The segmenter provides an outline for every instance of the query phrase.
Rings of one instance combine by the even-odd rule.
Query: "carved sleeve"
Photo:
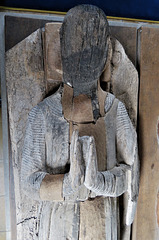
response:
[[[135,130],[129,118],[126,110],[124,105],[123,105],[120,101],[118,105],[117,118],[117,136],[116,134],[117,142],[117,159],[119,163],[123,163],[129,165],[131,169],[132,170],[128,172],[128,180],[127,178],[128,185],[127,194],[125,199],[126,201],[126,205],[124,209],[123,220],[124,221],[126,225],[130,225],[133,221],[135,216],[136,209],[138,196],[139,192],[139,163],[138,154],[137,139],[137,135]]]
[[[127,113],[127,112],[123,103],[119,102],[118,105],[117,111],[116,128],[116,133],[117,151],[117,162],[120,163],[125,163],[131,166],[132,166],[134,162],[134,158],[137,150],[137,137],[136,132]]]
[[[98,169],[97,164],[97,157],[95,145],[95,141],[93,137],[88,137],[82,140],[84,140],[83,144],[87,145],[87,150],[85,154],[86,164],[86,168],[85,181],[84,183],[86,187],[98,196],[113,197],[117,197],[124,193],[127,189],[128,184],[127,183],[127,172],[129,171],[129,167],[127,165],[121,164],[113,168],[113,169],[101,172],[96,169]]]
[[[87,162],[86,175],[85,186],[99,196],[102,195],[104,196],[117,197],[124,193],[129,190],[127,189],[130,188],[134,185],[131,182],[131,174],[133,165],[135,160],[137,156],[137,146],[136,133],[132,125],[125,108],[123,104],[120,101],[118,104],[116,122],[116,135],[117,165],[112,169],[107,171],[101,172],[97,171],[97,162],[95,148],[95,144],[93,140],[88,139],[89,143],[89,148],[87,156]]]
[[[35,106],[32,110],[29,114],[29,115],[26,128],[26,135],[25,135],[23,151],[22,155],[21,176],[21,186],[23,191],[29,196],[36,200],[40,200],[39,192],[41,183],[43,179],[47,173],[45,171],[45,127],[44,122],[43,115],[39,106]]]
[[[123,103],[119,101],[117,109],[116,122],[116,148],[117,166],[110,170],[105,172],[101,172],[104,178],[104,182],[107,182],[106,186],[108,186],[105,188],[107,196],[116,197],[127,191],[128,191],[132,193],[132,189],[129,188],[134,188],[133,192],[138,194],[138,174],[135,174],[136,168],[134,172],[134,163],[138,162],[137,141],[137,137],[136,132],[127,113],[127,112]],[[136,178],[133,185],[132,180],[132,171],[136,176],[133,177]]]

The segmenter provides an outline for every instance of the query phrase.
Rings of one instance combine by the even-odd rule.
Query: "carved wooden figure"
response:
[[[80,5],[70,10],[65,17],[60,32],[63,75],[63,83],[56,93],[45,99],[32,109],[29,115],[24,143],[21,172],[21,179],[22,187],[26,194],[40,202],[38,221],[38,239],[42,240],[49,239],[75,239],[95,239],[117,240],[125,238],[122,232],[123,225],[130,225],[133,221],[137,202],[139,181],[138,168],[137,140],[135,130],[129,118],[124,105],[113,95],[102,90],[99,79],[105,69],[108,57],[108,51],[110,43],[109,28],[105,14],[97,7],[89,5]],[[120,196],[124,193],[125,202]]]

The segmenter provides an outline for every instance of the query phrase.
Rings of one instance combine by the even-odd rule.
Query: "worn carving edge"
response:
[[[157,200],[156,213],[157,223],[159,227],[159,192],[158,190],[157,196]]]
[[[59,86],[62,81],[62,71],[61,60],[60,45],[60,37],[59,33],[61,25],[61,23],[56,22],[52,23],[47,23],[45,26],[43,36],[44,46],[43,51],[44,49],[44,58],[45,76],[47,88],[47,93],[51,91],[58,86]]]
[[[158,146],[159,144],[159,118],[158,116],[156,127],[156,135]]]
[[[21,157],[26,126],[27,116],[30,110],[39,102],[44,98],[45,94],[44,70],[43,67],[43,58],[41,36],[41,31],[40,29],[35,32],[19,43],[11,49],[6,53],[6,75],[7,91],[8,103],[9,119],[10,133],[12,153],[12,159],[14,176],[15,188],[16,213],[17,223],[17,240],[26,239],[35,239],[37,231],[37,218],[38,206],[36,202],[27,198],[20,190],[20,185]]]
[[[120,42],[113,38],[111,38],[112,45],[113,47],[112,64],[112,68],[111,73],[112,71],[111,80],[111,90],[116,97],[125,104],[127,110],[130,118],[135,128],[137,124],[137,113],[138,93],[138,74],[136,69],[133,64],[129,59],[126,54],[124,49]]]

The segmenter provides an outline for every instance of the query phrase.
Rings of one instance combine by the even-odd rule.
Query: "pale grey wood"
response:
[[[35,192],[39,190],[40,186],[42,173],[57,174],[66,172],[66,166],[69,162],[69,158],[66,154],[70,145],[66,145],[66,150],[65,148],[57,153],[53,149],[59,148],[59,144],[63,143],[67,144],[69,138],[68,134],[69,130],[69,126],[66,120],[63,119],[62,114],[61,96],[60,89],[57,93],[46,99],[33,109],[30,114],[32,121],[30,122],[33,135],[37,143],[43,141],[50,150],[46,154],[45,163],[43,166],[43,159],[37,159],[40,150],[41,152],[40,156],[43,156],[43,149],[41,146],[38,151],[37,145],[32,144],[32,138],[28,130],[27,132],[29,139],[28,143],[29,143],[33,146],[28,148],[26,143],[25,147],[27,150],[23,157],[22,172],[23,180],[26,185],[28,184],[27,191],[30,195],[32,187],[34,189],[31,196],[36,198]],[[134,140],[132,140],[134,132],[131,128],[133,128],[124,108],[122,108],[123,104],[110,95],[106,99],[106,104],[108,100],[109,107],[106,105],[107,113],[105,117],[108,121],[110,125],[110,115],[114,120],[114,124],[117,123],[118,132],[114,131],[114,135],[125,136],[122,140],[128,142],[131,138],[130,144],[127,144],[127,148],[122,148],[122,142],[117,142],[117,146],[123,153],[125,164],[132,164],[133,160],[134,152],[128,152],[129,148],[131,149]],[[100,183],[96,182],[97,186],[93,190],[96,195],[116,197],[126,191],[125,183],[129,183],[125,177],[127,178],[127,173],[124,178],[122,177],[129,168],[125,165],[121,165],[117,168],[115,167],[117,164],[115,160],[113,168],[108,171],[100,173],[99,174],[104,176],[105,180],[106,181],[102,182],[103,177],[99,180],[106,190],[100,189],[99,188]],[[117,239],[118,231],[117,233],[118,213],[117,208],[113,203],[110,207],[112,212],[108,217],[112,217],[111,224],[112,234],[115,234],[113,239]],[[115,148],[115,141],[113,144],[113,140],[112,131],[109,132],[110,138],[109,146],[107,145],[107,155],[110,156],[109,152],[112,154],[112,149],[108,147],[113,145]],[[39,135],[36,129],[44,129],[45,139],[41,137],[41,131]],[[123,126],[122,118],[128,117],[127,122],[125,122]],[[55,134],[58,129],[62,129],[61,134],[57,135]],[[112,159],[116,159],[116,153],[114,150],[114,155],[111,154]],[[32,183],[30,180],[34,179],[34,174],[36,177],[36,182]],[[59,217],[57,210],[54,216],[55,219]],[[29,152],[35,151],[35,155],[30,155]],[[76,177],[76,172],[75,170],[72,177]],[[93,183],[95,176],[89,181]],[[126,155],[131,153],[128,160]],[[115,100],[110,103],[109,98]],[[73,199],[73,201],[79,201],[78,197],[77,199]],[[29,156],[31,157],[29,161],[27,161]],[[50,155],[54,159],[50,160]],[[104,182],[109,184],[104,186]],[[88,189],[92,190],[89,186],[87,185]],[[70,216],[66,214],[66,219]],[[76,151],[73,147],[73,153]],[[87,160],[85,160],[85,164],[87,165]],[[75,214],[73,212],[69,213],[67,214]],[[115,233],[113,229],[116,229],[116,235]],[[51,155],[54,151],[55,155]],[[118,160],[118,165],[120,162],[118,158]],[[57,157],[59,160],[57,163]],[[88,171],[91,171],[90,167]],[[26,177],[30,175],[30,178]],[[113,212],[116,215],[112,215]]]
[[[56,239],[54,240],[70,239],[77,240],[78,238],[79,220],[80,222],[79,215],[79,204],[77,203],[63,203],[55,202],[57,203],[47,202],[42,202],[38,218],[39,218],[40,221],[38,235],[38,240],[48,239],[49,240]]]
[[[83,143],[84,148],[82,149],[86,152],[84,153],[85,157],[86,169],[85,177],[85,181],[84,183],[87,188],[96,193],[96,196],[117,197],[124,193],[126,190],[127,192],[128,184],[127,177],[129,169],[129,167],[123,164],[122,164],[117,167],[115,167],[111,170],[103,172],[99,172],[98,169],[97,159],[95,142],[93,137],[83,137],[84,142]]]
[[[83,185],[84,179],[84,164],[82,156],[82,151],[81,153],[82,147],[81,149],[81,144],[78,138],[78,132],[77,130],[73,132],[71,140],[70,149],[70,169],[69,173],[71,181],[71,187],[74,189],[78,188],[82,183]],[[76,172],[76,176],[75,178],[75,174]]]
[[[112,74],[111,77],[112,91],[115,96],[122,102],[124,103],[128,112],[130,118],[132,122],[135,127],[137,126],[137,113],[138,93],[138,74],[136,69],[133,64],[129,59],[126,54],[124,49],[120,42],[113,38],[111,38],[112,48],[113,46],[112,58],[111,60],[113,65],[111,69]]]
[[[59,174],[68,172],[69,156],[69,124],[63,117],[62,113],[61,96],[60,88],[55,94],[47,98],[38,105],[33,108],[29,115],[22,159],[22,186],[25,191],[26,195],[30,196],[35,199],[40,200],[39,191],[41,182],[46,174]],[[78,239],[79,208],[74,199],[73,203],[65,202],[58,202],[52,201],[48,202],[42,201],[42,206],[40,209],[40,221],[38,221],[38,225],[39,239],[52,239],[52,235],[56,239],[69,239],[71,234],[72,239]],[[45,158],[42,157],[45,151]],[[43,149],[42,145],[45,145],[45,149]],[[44,132],[45,138],[42,136]],[[60,152],[56,150],[60,148]],[[75,149],[72,150],[74,154]],[[32,131],[30,133],[30,127]]]
[[[75,130],[72,135],[71,139],[70,150],[70,169],[69,173],[65,174],[63,185],[63,196],[65,200],[70,201],[84,201],[88,199],[90,191],[84,186],[84,180],[85,164],[83,160],[82,148],[82,144],[79,137],[78,132],[79,131]]]
[[[108,60],[110,61],[109,67],[106,71],[105,75],[110,77],[107,78],[108,84],[108,90],[111,90],[116,97],[125,104],[127,110],[130,118],[135,128],[137,127],[137,113],[138,109],[137,105],[138,101],[138,74],[133,64],[128,58],[122,45],[115,39],[111,37],[109,56]],[[129,184],[128,195],[126,192],[124,195],[124,207],[123,232],[122,239],[130,239],[130,228],[128,231],[128,227],[125,227],[126,222],[129,226],[133,221],[136,209],[139,187],[139,166],[137,146],[136,147],[134,158],[134,163],[132,166],[132,170],[129,176]],[[133,145],[135,146],[136,139]],[[107,72],[112,73],[109,75]],[[113,152],[113,148],[112,150],[111,154]],[[123,121],[124,124],[124,118]],[[107,161],[110,162],[112,161]]]
[[[20,177],[21,157],[23,145],[26,123],[27,119],[27,115],[30,110],[34,106],[43,99],[45,92],[44,74],[43,67],[43,60],[41,40],[41,31],[37,29],[37,31],[10,50],[6,54],[6,74],[7,90],[8,98],[9,120],[11,142],[12,152],[12,161],[14,174],[15,190],[16,209],[17,225],[17,239],[34,239],[36,232],[37,207],[37,203],[29,199],[21,193],[20,188]]]

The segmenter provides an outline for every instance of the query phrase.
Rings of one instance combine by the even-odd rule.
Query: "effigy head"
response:
[[[106,62],[107,56],[108,45],[109,27],[108,22],[106,16],[102,10],[95,6],[91,5],[79,5],[69,10],[64,19],[63,23],[61,27],[60,34],[61,52],[63,72],[63,82],[73,87],[74,89],[74,95],[85,94],[89,95],[90,91],[97,88],[97,82],[104,68]]]

